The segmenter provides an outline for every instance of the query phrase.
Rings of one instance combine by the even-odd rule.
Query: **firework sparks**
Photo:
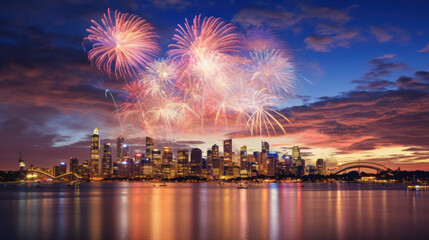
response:
[[[234,25],[219,18],[196,16],[191,23],[186,20],[183,26],[179,25],[173,38],[175,42],[169,46],[168,59],[152,60],[159,49],[152,25],[137,16],[116,12],[113,19],[109,9],[100,25],[93,21],[94,26],[87,30],[91,33],[85,40],[93,44],[88,56],[91,61],[100,70],[120,76],[138,75],[141,79],[128,81],[124,88],[125,103],[121,104],[121,115],[125,119],[136,119],[143,131],[172,134],[174,130],[187,132],[200,125],[202,129],[220,129],[230,131],[231,124],[235,124],[234,130],[246,131],[253,135],[267,135],[281,133],[286,133],[284,125],[291,122],[282,113],[276,110],[280,101],[293,94],[297,81],[295,67],[281,42],[276,39],[270,32],[259,28],[249,31],[244,38],[238,33]]]
[[[260,50],[251,52],[252,65],[250,65],[251,79],[251,83],[256,89],[260,89],[266,86],[271,94],[281,97],[294,96],[293,90],[296,83],[295,68],[288,57],[286,57],[283,51],[271,49],[272,50]]]
[[[158,37],[154,31],[154,27],[145,20],[136,15],[116,11],[113,17],[109,8],[106,15],[105,13],[100,24],[93,20],[91,21],[93,25],[87,31],[90,35],[84,39],[84,44],[90,44],[91,48],[88,53],[88,58],[94,66],[100,70],[110,74],[123,77],[128,77],[137,74],[144,67],[148,64],[159,51],[159,45],[156,40]]]

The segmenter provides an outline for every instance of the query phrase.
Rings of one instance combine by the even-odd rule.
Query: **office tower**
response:
[[[66,162],[60,162],[60,165],[58,166],[54,166],[53,172],[55,177],[62,175],[66,173]]]
[[[93,132],[93,134],[91,138],[91,146],[90,165],[90,172],[91,177],[99,177],[100,175],[99,171],[100,159],[100,140],[99,133],[97,128],[95,128]]]
[[[269,152],[270,148],[269,144],[268,142],[264,142],[264,140],[261,144],[261,151],[262,153]]]
[[[18,154],[20,155],[19,162],[20,174],[22,175],[24,172],[25,163],[23,158],[22,157],[21,153]]]
[[[300,154],[300,150],[299,146],[293,146],[292,153],[292,157],[294,161],[298,160],[299,157],[301,157]]]
[[[212,150],[208,149],[210,150],[207,150],[206,165],[206,176],[207,178],[211,178],[213,175],[213,161],[212,161],[213,159]]]
[[[223,146],[224,156],[224,165],[227,166],[232,166],[232,139],[227,139],[229,140],[224,140]]]
[[[110,176],[112,168],[112,161],[111,144],[109,143],[104,143],[103,148],[102,168],[102,177],[106,178]]]
[[[192,176],[199,176],[201,175],[202,167],[202,150],[197,148],[195,148],[191,150],[191,155],[190,168],[190,172]]]
[[[77,174],[79,173],[79,162],[77,158],[75,158],[71,157],[70,160],[70,172]]]
[[[153,156],[152,154],[154,147],[154,140],[152,138],[148,137],[146,137],[146,158],[150,160],[148,161],[152,161],[153,160]]]
[[[163,164],[172,162],[173,160],[173,153],[171,148],[169,147],[164,147],[163,150],[162,158],[162,162]]]
[[[153,171],[154,171],[153,173],[154,175],[159,177],[161,174],[161,161],[162,163],[161,156],[161,151],[157,149],[154,148],[152,151],[152,155]]]
[[[317,159],[316,164],[316,170],[317,174],[322,175],[326,175],[326,161],[325,163],[324,159]]]
[[[84,178],[89,178],[90,176],[90,172],[89,163],[86,159],[85,162],[84,160],[82,166],[79,166],[79,175]]]
[[[122,158],[125,159],[130,158],[131,155],[130,150],[130,145],[124,144],[123,145],[123,154]]]
[[[240,168],[243,169],[241,170],[246,169],[247,155],[247,147],[248,146],[245,145],[241,146],[240,151]]]
[[[278,154],[274,152],[270,152],[268,153],[267,164],[267,176],[274,177],[276,174],[276,167],[278,159]]]
[[[123,152],[124,138],[121,136],[117,138],[117,146],[116,144],[117,149],[116,158],[116,162],[118,163],[122,162],[123,156]]]
[[[212,147],[212,157],[215,158],[219,158],[219,149],[218,145],[214,144]]]
[[[188,150],[179,150],[177,154],[177,165],[178,163],[177,170],[177,175],[180,177],[187,176],[189,173],[189,155]]]
[[[171,178],[172,171],[172,168],[174,168],[173,157],[173,153],[171,148],[169,147],[164,147],[163,150],[162,156],[161,167],[162,177],[165,178]]]

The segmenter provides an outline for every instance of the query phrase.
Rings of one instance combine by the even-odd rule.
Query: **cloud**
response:
[[[319,19],[323,19],[332,21],[338,23],[347,23],[351,18],[346,10],[341,10],[324,7],[317,8],[306,5],[301,5],[301,9],[310,17]],[[350,9],[355,7],[358,5],[354,5],[350,7],[348,8]]]
[[[328,148],[334,146],[342,154],[350,154],[358,152],[397,146],[408,147],[429,148],[429,142],[425,140],[429,132],[428,126],[429,122],[429,82],[426,78],[429,73],[424,71],[419,71],[412,77],[401,77],[397,79],[398,89],[375,91],[351,91],[336,97],[326,98],[308,105],[293,107],[289,110],[293,113],[292,124],[287,130],[291,137],[296,137],[308,131],[313,131],[314,135],[321,134],[327,137],[327,140],[317,142],[311,141],[305,145],[315,148]]]
[[[419,50],[419,52],[424,53],[429,52],[429,42],[425,47]]]
[[[372,32],[375,36],[378,42],[382,43],[387,42],[393,39],[393,36],[387,33],[386,31],[379,27],[374,26],[370,26],[370,28]]]
[[[300,16],[288,11],[268,10],[261,9],[257,8],[245,8],[235,15],[234,16],[232,21],[237,23],[246,28],[263,25],[270,27],[284,29],[293,26],[302,20],[304,16]]]
[[[395,54],[384,54],[384,55],[376,57],[376,59],[390,59],[395,57],[397,55]]]
[[[348,29],[342,26],[333,24],[318,24],[316,29],[316,33],[306,38],[304,41],[307,45],[306,48],[311,49],[317,52],[328,52],[334,48],[340,47],[347,48],[350,46],[350,41],[355,38],[358,34],[357,30]]]
[[[185,8],[191,5],[192,3],[192,1],[182,0],[149,0],[148,2],[152,3],[150,4],[152,5],[159,8],[173,8],[180,9]]]

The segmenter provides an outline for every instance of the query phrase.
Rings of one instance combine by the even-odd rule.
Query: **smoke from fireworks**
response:
[[[136,15],[116,11],[113,17],[109,8],[108,11],[101,20],[102,25],[93,20],[91,21],[93,25],[87,31],[91,34],[85,38],[83,44],[89,44],[91,48],[88,53],[88,57],[91,62],[95,66],[100,70],[110,74],[114,74],[118,77],[129,77],[138,73],[140,68],[145,66],[152,61],[154,56],[158,53],[160,48],[156,39],[158,36],[154,31],[154,27],[145,20]]]
[[[179,24],[173,37],[174,43],[169,45],[168,59],[152,59],[159,48],[152,25],[137,16],[116,12],[113,22],[109,10],[102,21],[104,27],[93,21],[94,26],[87,30],[91,33],[85,40],[93,42],[93,47],[88,54],[89,58],[99,70],[122,76],[137,75],[138,79],[127,83],[123,90],[125,94],[125,102],[121,106],[121,113],[124,119],[135,120],[146,133],[171,134],[175,132],[186,132],[195,131],[197,125],[202,129],[220,129],[226,131],[245,131],[253,135],[285,134],[285,124],[291,123],[281,112],[277,111],[278,103],[294,93],[297,82],[294,65],[288,52],[273,34],[260,28],[255,29],[242,36],[234,25],[219,18],[196,16],[191,23],[186,20],[184,26]]]

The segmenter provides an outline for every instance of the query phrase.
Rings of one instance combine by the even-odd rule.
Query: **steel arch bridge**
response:
[[[358,168],[367,168],[375,170],[379,172],[380,171],[390,171],[390,169],[384,165],[376,163],[370,162],[360,161],[356,161],[358,162],[352,162],[343,164],[334,169],[333,169],[329,172],[332,174],[336,174],[340,173],[349,169]]]
[[[75,173],[71,172],[63,174],[58,176],[54,176],[50,174],[39,170],[29,169],[26,171],[29,172],[41,174],[49,177],[53,179],[59,179],[67,177],[74,177],[78,179],[79,179],[83,178]]]

